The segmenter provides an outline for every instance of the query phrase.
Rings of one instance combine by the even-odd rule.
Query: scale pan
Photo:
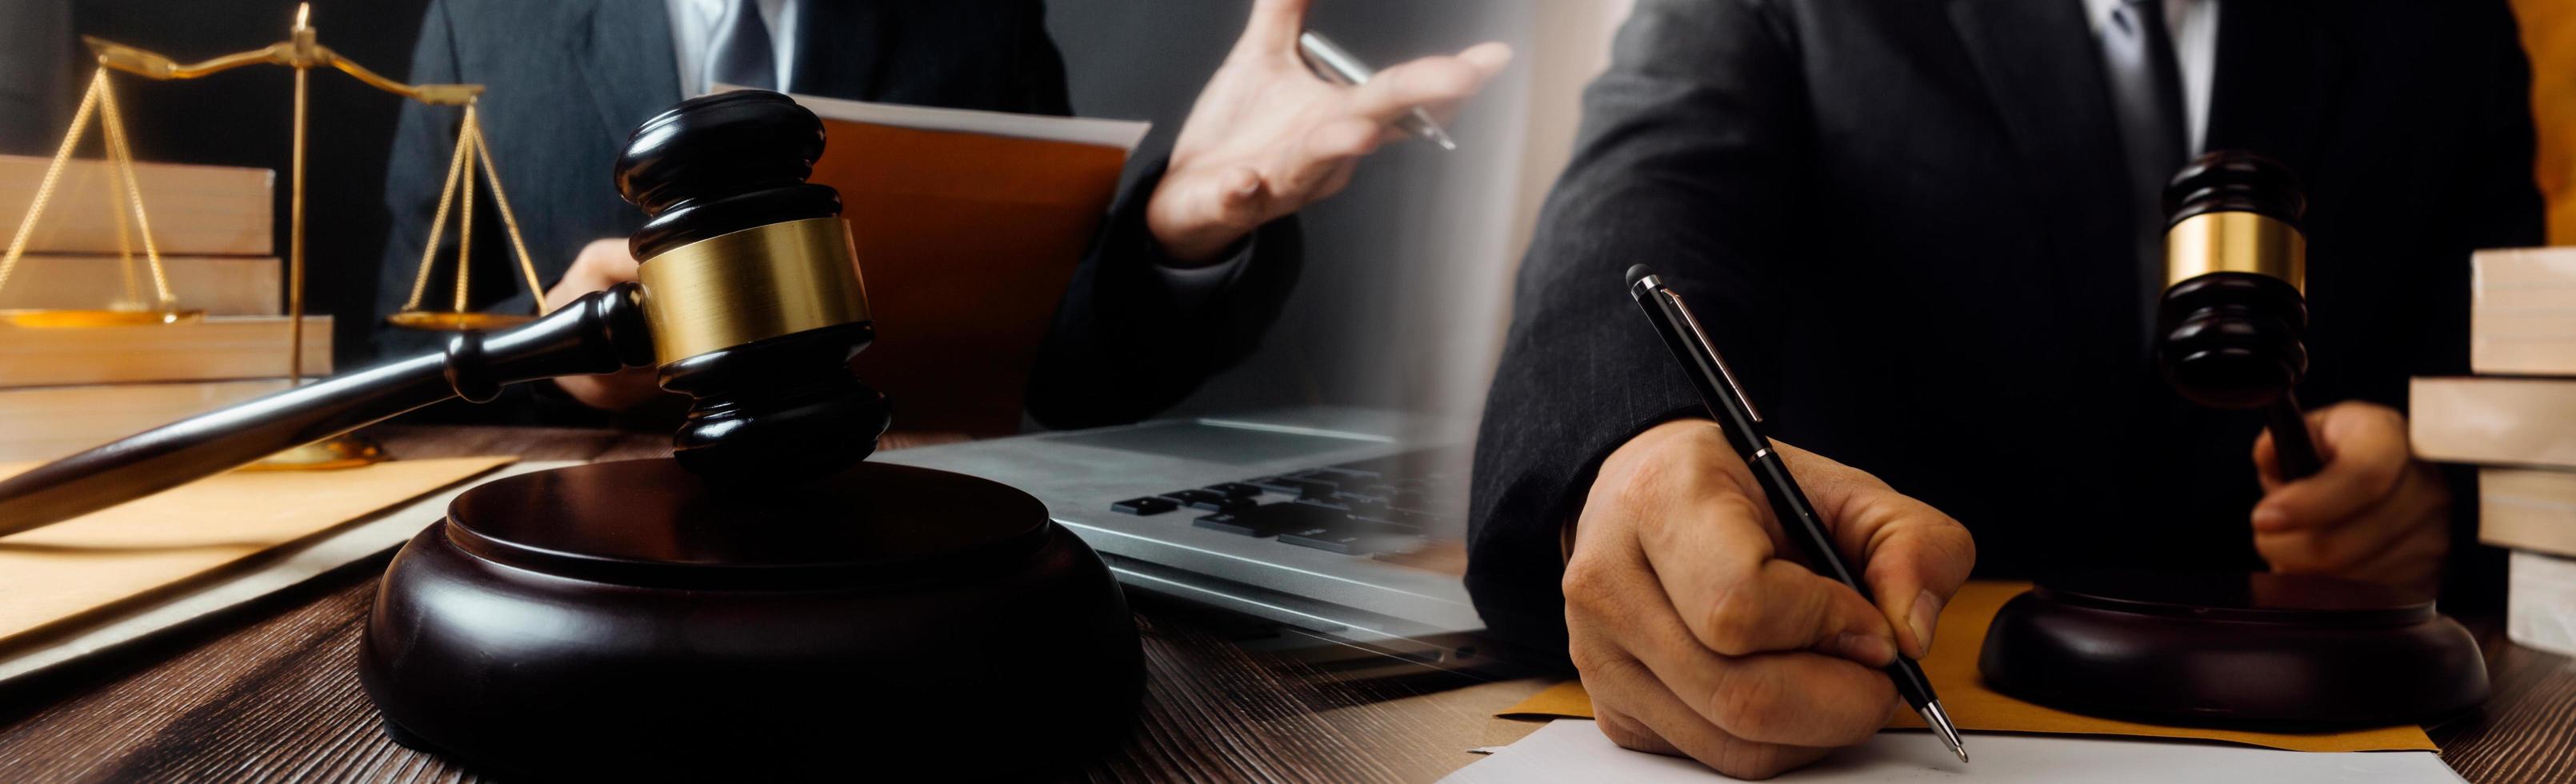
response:
[[[414,310],[400,312],[387,317],[387,323],[399,328],[429,331],[447,331],[454,332],[491,330],[524,324],[534,320],[535,316],[473,312],[459,312]]]
[[[336,470],[361,467],[389,460],[379,444],[368,438],[352,433],[289,449],[237,469],[241,471],[295,471]]]
[[[172,324],[200,321],[206,316],[203,310],[154,311],[150,310],[19,309],[0,311],[0,324],[30,328],[78,328]]]

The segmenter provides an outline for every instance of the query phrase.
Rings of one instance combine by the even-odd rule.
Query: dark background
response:
[[[1395,145],[1371,159],[1345,193],[1306,212],[1308,260],[1284,315],[1255,357],[1212,381],[1180,410],[1203,412],[1318,403],[1474,413],[1501,324],[1498,283],[1507,276],[1506,215],[1518,178],[1518,88],[1526,69],[1515,67],[1450,126],[1465,150],[1447,154],[1422,144]],[[0,0],[0,152],[49,156],[93,67],[77,36],[94,35],[189,61],[283,41],[295,9],[288,0]],[[312,79],[308,181],[308,311],[335,314],[335,363],[344,371],[373,362],[367,339],[386,216],[382,203],[384,170],[400,100],[336,73],[316,72]],[[1204,82],[1233,44],[1250,0],[1054,0],[1048,20],[1066,60],[1076,110],[1085,115],[1156,122],[1138,159],[1161,157]],[[278,253],[285,256],[292,72],[278,67],[249,67],[194,81],[163,83],[122,75],[116,83],[136,153],[143,160],[263,167],[277,170]],[[1309,22],[1364,58],[1382,64],[1497,39],[1525,52],[1531,14],[1529,0],[1318,0]],[[312,19],[322,43],[389,77],[403,79],[426,0],[319,0]]]

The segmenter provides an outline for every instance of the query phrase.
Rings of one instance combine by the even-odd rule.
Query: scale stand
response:
[[[98,115],[112,168],[111,197],[124,202],[116,211],[127,290],[124,298],[98,310],[0,311],[0,324],[59,327],[176,323],[203,318],[203,312],[176,308],[135,182],[133,160],[110,84],[110,70],[162,81],[189,80],[244,66],[264,64],[294,68],[290,220],[288,263],[289,383],[304,385],[305,188],[309,71],[321,67],[336,69],[371,87],[434,106],[464,107],[458,141],[419,275],[406,308],[387,320],[395,326],[418,329],[479,330],[522,323],[533,317],[466,311],[474,170],[479,162],[541,316],[542,289],[484,140],[475,103],[484,88],[473,84],[404,84],[382,76],[318,43],[308,4],[300,4],[287,41],[185,65],[160,54],[91,37],[83,37],[100,65],[29,211],[0,262],[0,286],[5,286],[27,244],[32,230],[94,111]],[[361,437],[345,435],[282,452],[242,470],[324,469],[360,466],[386,459],[379,446]],[[451,203],[462,201],[453,312],[421,309],[434,252]],[[158,307],[143,307],[125,229],[129,217],[142,242]]]

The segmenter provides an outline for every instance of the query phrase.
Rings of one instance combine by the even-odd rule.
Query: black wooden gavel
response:
[[[407,358],[260,398],[119,440],[0,481],[0,536],[27,530],[141,497],[450,398],[489,402],[504,385],[657,364],[661,387],[694,398],[687,420],[675,436],[675,457],[690,471],[719,482],[792,482],[837,473],[870,455],[890,421],[886,398],[854,377],[846,363],[871,343],[875,333],[835,190],[804,182],[823,147],[823,126],[811,113],[777,92],[735,91],[686,101],[639,126],[615,166],[622,195],[652,218],[631,241],[642,279],[590,294],[529,324],[490,334],[456,334],[442,352]]]
[[[2171,385],[2188,400],[2218,409],[2265,409],[2283,479],[2293,480],[2315,474],[2322,465],[2294,389],[2309,367],[2304,341],[2309,317],[2304,299],[2305,241],[2299,225],[2306,203],[2294,174],[2278,161],[2250,152],[2223,150],[2204,154],[2183,168],[2164,189],[2168,284],[2158,307],[2158,361]]]

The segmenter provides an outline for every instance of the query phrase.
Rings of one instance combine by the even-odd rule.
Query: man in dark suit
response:
[[[1493,630],[1571,655],[1610,737],[1629,747],[1691,756],[1733,775],[1769,776],[1870,736],[1889,715],[1893,690],[1875,666],[1927,651],[1940,605],[1970,573],[2025,577],[2045,567],[2138,565],[2321,572],[2431,590],[2444,577],[2493,576],[2458,559],[2476,546],[2452,511],[2467,485],[2408,457],[2403,409],[2409,375],[2465,372],[2468,251],[2540,241],[2525,63],[2503,2],[2426,4],[2381,0],[1640,0],[1606,73],[1588,89],[1578,150],[1550,197],[1518,282],[1516,310],[1478,444],[1469,586]],[[2257,417],[2191,407],[2167,388],[2150,361],[2157,189],[2194,149],[2247,149],[2281,159],[2305,181],[2312,369],[2301,390],[2328,466],[2308,480],[2280,483]],[[1878,602],[1795,565],[1759,492],[1620,285],[1622,269],[1642,261],[1693,303]]]
[[[480,112],[536,265],[554,283],[545,298],[556,305],[636,274],[624,240],[643,220],[607,183],[608,164],[635,124],[716,82],[878,102],[1058,115],[1070,114],[1064,74],[1037,0],[950,0],[935,3],[850,0],[437,0],[428,10],[409,76],[412,81],[489,84]],[[1510,56],[1498,43],[1395,65],[1356,89],[1327,83],[1308,72],[1295,50],[1308,0],[1256,0],[1247,28],[1180,131],[1172,154],[1121,196],[1063,298],[1031,384],[1030,414],[1055,427],[1138,420],[1180,399],[1206,376],[1247,354],[1285,296],[1298,262],[1292,213],[1346,185],[1358,158],[1401,135],[1388,124],[1415,105],[1443,112],[1476,91]],[[378,304],[388,314],[406,300],[436,204],[457,122],[454,110],[413,105],[402,116],[388,180],[394,228],[384,256]],[[595,408],[627,409],[658,394],[644,370],[559,381],[569,396]],[[414,351],[434,345],[437,335],[380,332],[379,351]],[[516,279],[495,242],[473,263],[490,279]],[[489,307],[524,312],[531,304],[523,293]]]

